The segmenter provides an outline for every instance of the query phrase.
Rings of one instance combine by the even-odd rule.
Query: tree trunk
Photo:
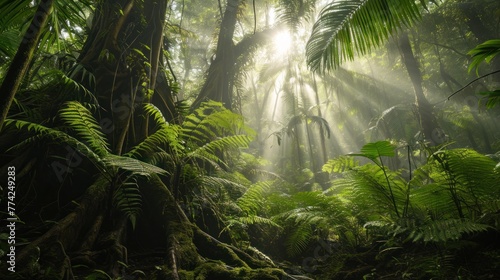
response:
[[[205,83],[196,99],[192,104],[192,108],[197,108],[204,101],[209,99],[222,102],[226,108],[231,109],[232,107],[232,89],[234,77],[234,66],[235,62],[233,36],[236,27],[238,7],[239,7],[241,0],[228,0],[221,24],[219,32],[216,52],[212,60]]]
[[[198,108],[202,102],[209,100],[222,102],[227,109],[233,110],[233,88],[234,82],[238,73],[238,60],[245,56],[244,55],[249,54],[251,49],[260,43],[266,41],[273,29],[268,29],[258,32],[246,37],[236,44],[233,42],[233,38],[237,21],[237,16],[240,4],[244,1],[238,0],[228,0],[222,19],[219,32],[216,53],[212,56],[212,61],[207,72],[207,76],[200,92],[196,99],[192,105],[192,109]]]
[[[79,59],[81,63],[93,73],[95,77],[96,95],[101,107],[101,125],[106,124],[108,129],[103,128],[107,134],[114,152],[118,155],[146,137],[148,125],[147,121],[140,117],[143,104],[150,101],[154,92],[159,96],[154,99],[162,110],[166,110],[165,115],[169,118],[175,118],[172,93],[166,78],[159,70],[162,63],[161,55],[163,43],[163,29],[167,4],[165,1],[149,0],[140,5],[135,0],[123,0],[119,1],[104,1],[99,3],[96,10],[92,28]]]
[[[28,29],[25,34],[0,88],[0,130],[1,130],[6,119],[11,105],[17,91],[21,83],[23,78],[28,70],[31,60],[36,49],[43,29],[47,22],[53,6],[53,0],[42,0],[39,5],[34,17]]]
[[[432,146],[442,143],[443,141],[442,133],[438,126],[437,121],[434,115],[432,106],[425,97],[422,84],[422,77],[418,63],[413,54],[412,48],[407,33],[402,33],[399,38],[399,43],[402,61],[406,68],[414,88],[414,91],[416,99],[416,104],[420,120],[420,123],[424,138],[424,140]]]

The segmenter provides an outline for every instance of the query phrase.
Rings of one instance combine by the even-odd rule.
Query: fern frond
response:
[[[456,217],[456,206],[450,196],[449,191],[447,187],[437,183],[433,183],[420,187],[414,188],[410,197],[412,205],[415,208],[423,209],[428,212],[433,216],[449,218]]]
[[[222,103],[213,101],[209,101],[207,102],[203,102],[202,105],[191,114],[186,117],[182,125],[183,129],[183,139],[197,143],[204,143],[212,140],[218,136],[230,134],[238,134],[245,133],[251,137],[256,133],[247,126],[244,123],[243,117],[230,111],[223,107]]]
[[[413,242],[421,241],[426,242],[444,242],[452,240],[458,240],[463,234],[467,234],[481,232],[488,230],[490,226],[484,224],[480,224],[466,219],[446,219],[444,220],[431,221],[417,228],[412,230],[409,237]]]
[[[14,126],[17,130],[21,130],[25,129],[29,132],[34,133],[35,135],[9,148],[7,151],[18,149],[21,149],[27,145],[30,145],[32,142],[43,138],[57,141],[59,145],[68,145],[87,158],[98,168],[104,171],[105,169],[102,157],[84,143],[64,132],[35,123],[18,120],[7,119],[5,122],[5,127]]]
[[[228,188],[235,189],[242,192],[247,188],[245,186],[239,183],[232,180],[227,179],[219,177],[211,176],[202,176],[201,179],[201,184],[209,189]]]
[[[271,219],[255,215],[248,215],[250,216],[237,217],[236,220],[246,225],[256,225],[254,224],[263,225],[267,225],[272,226],[278,228],[282,228],[282,227]]]
[[[322,171],[330,173],[342,173],[359,165],[359,163],[352,157],[345,156],[341,156],[334,159],[330,159],[324,165],[323,164]]]
[[[142,207],[142,196],[139,190],[139,187],[136,179],[131,176],[117,188],[113,194],[113,203],[114,207],[125,214],[129,219],[132,225],[133,230],[135,227],[137,218],[141,211]]]
[[[163,127],[168,125],[168,123],[162,113],[159,108],[154,105],[150,103],[146,103],[145,105],[144,103],[144,110],[148,115],[153,117],[158,126]]]
[[[166,170],[158,167],[130,157],[120,156],[109,154],[102,159],[108,166],[122,169],[133,173],[138,175],[149,176],[153,174],[169,174]]]
[[[392,171],[387,169],[383,169],[373,164],[367,164],[347,173],[346,175],[351,181],[353,194],[353,198],[361,205],[367,207],[372,206],[379,210],[386,209],[382,212],[389,213],[402,213],[402,209],[406,201],[406,183],[400,176],[398,172]]]
[[[307,247],[310,241],[313,234],[312,227],[308,224],[300,224],[288,235],[285,242],[286,250],[289,256],[296,256],[303,252]]]
[[[110,149],[107,140],[98,123],[92,115],[90,111],[78,102],[71,101],[66,103],[66,107],[60,110],[59,115],[62,120],[73,130],[76,131],[77,135],[97,154],[100,156],[104,156],[110,152]]]
[[[137,145],[124,155],[127,156],[136,158],[141,157],[148,157],[164,150],[161,148],[168,146],[174,154],[180,153],[184,148],[180,141],[179,137],[180,133],[180,128],[176,125],[168,125],[160,128]]]
[[[272,181],[262,181],[251,185],[241,197],[237,199],[236,203],[242,210],[247,213],[251,213],[255,214],[262,210],[264,201],[264,195],[268,192],[272,185]]]
[[[416,180],[421,182],[427,178],[440,185],[443,193],[448,193],[447,203],[456,205],[458,211],[462,208],[468,209],[471,214],[478,216],[484,214],[482,207],[499,198],[500,194],[498,190],[498,175],[494,174],[495,163],[492,159],[473,150],[469,149],[454,149],[452,150],[442,150],[432,154],[428,164],[420,168],[420,170],[425,170],[424,174],[417,173]],[[419,191],[415,194],[421,194],[426,192]]]
[[[247,135],[234,135],[230,136],[226,136],[210,142],[206,144],[191,152],[190,154],[195,153],[203,152],[207,152],[213,154],[219,151],[223,151],[231,149],[247,148],[251,140]]]

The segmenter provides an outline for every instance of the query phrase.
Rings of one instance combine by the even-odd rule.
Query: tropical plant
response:
[[[394,156],[395,147],[386,141],[366,144],[359,154],[352,154],[348,156],[359,156],[369,159],[373,164],[362,165],[346,157],[330,160],[324,167],[324,171],[343,174],[342,178],[335,179],[329,192],[340,193],[355,204],[359,219],[366,221],[365,227],[369,229],[381,228],[395,236],[404,236],[412,241],[441,242],[458,239],[464,234],[484,231],[497,222],[487,221],[482,219],[496,212],[495,206],[499,196],[495,190],[498,180],[498,174],[495,170],[496,163],[491,159],[472,150],[464,149],[445,150],[441,149],[431,154],[427,163],[412,172],[412,179],[408,181],[398,172],[389,170],[384,164],[382,158]]]
[[[472,57],[472,61],[469,66],[469,73],[475,69],[477,75],[479,70],[479,65],[484,62],[490,63],[500,52],[500,38],[495,40],[490,40],[478,45],[467,53]],[[492,91],[480,92],[484,97],[484,101],[486,108],[490,109],[496,106],[500,101],[500,90],[498,89]],[[500,72],[500,69],[494,69],[496,70],[484,76],[480,77],[481,78]]]
[[[389,0],[342,0],[329,3],[320,13],[315,23],[306,48],[306,53],[308,64],[313,70],[321,70],[334,69],[347,60],[352,60],[356,54],[365,54],[382,44],[396,31],[404,26],[408,27],[417,22],[421,16],[420,6],[414,0]],[[428,7],[425,0],[421,0],[420,3],[424,8]]]

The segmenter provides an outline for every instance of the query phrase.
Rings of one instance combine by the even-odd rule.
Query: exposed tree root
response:
[[[96,183],[88,188],[76,209],[61,220],[44,234],[21,250],[17,257],[17,262],[19,267],[24,268],[33,267],[37,265],[32,262],[38,262],[38,258],[32,257],[40,252],[40,260],[43,262],[54,247],[60,247],[62,252],[73,249],[77,243],[81,232],[85,232],[85,228],[94,223],[99,212],[102,211],[102,206],[105,199],[109,192],[106,188],[102,188],[102,184]],[[67,256],[64,252],[63,254],[58,254],[58,260],[55,255],[54,263],[64,263]],[[32,271],[27,271],[27,273],[32,273]],[[69,269],[72,268],[70,264]]]
[[[78,206],[43,235],[26,246],[18,255],[18,263],[24,263],[23,267],[28,268],[39,267],[34,271],[25,270],[23,275],[36,278],[50,267],[54,271],[53,276],[59,279],[73,279],[72,265],[79,264],[106,271],[111,277],[124,277],[128,259],[127,248],[123,245],[130,229],[127,217],[105,205],[112,192],[98,181],[87,189]],[[142,192],[147,211],[142,216],[150,225],[150,230],[158,234],[152,241],[155,246],[160,246],[163,251],[161,258],[165,264],[158,278],[176,280],[185,278],[186,271],[197,274],[231,275],[231,279],[239,279],[236,270],[243,274],[254,273],[260,277],[267,273],[274,276],[262,279],[279,279],[275,277],[279,274],[285,275],[282,270],[276,268],[272,262],[260,260],[232,245],[224,243],[202,230],[189,220],[168,189],[159,177],[154,176],[142,185],[148,190]],[[211,266],[207,263],[216,264]]]

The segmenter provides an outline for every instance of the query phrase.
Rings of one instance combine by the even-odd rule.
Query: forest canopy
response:
[[[0,275],[2,279],[494,279],[500,277],[500,16],[499,0],[228,0],[224,1],[100,0],[0,0],[0,212],[2,224],[0,235]]]

